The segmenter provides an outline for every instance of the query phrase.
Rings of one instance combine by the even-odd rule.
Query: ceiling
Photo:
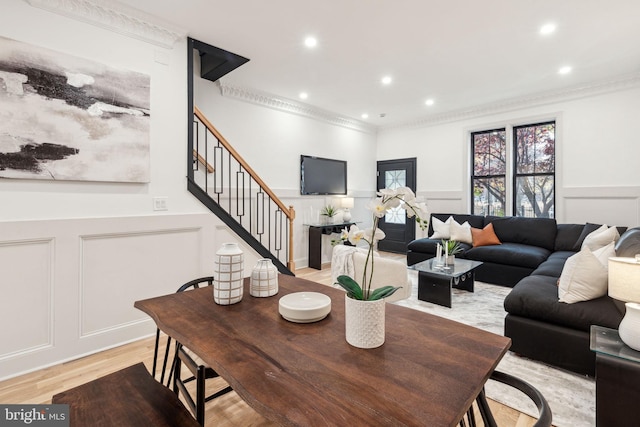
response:
[[[149,22],[170,25],[201,41],[249,58],[249,62],[221,79],[226,84],[308,104],[314,107],[380,127],[393,126],[419,121],[429,117],[502,102],[510,102],[535,95],[640,75],[640,0],[457,0],[326,0],[313,3],[297,0],[120,0],[120,4],[143,11]],[[553,33],[543,36],[539,29],[548,22],[557,25]],[[317,46],[312,49],[305,47],[304,38],[311,35],[317,38]],[[388,86],[381,83],[383,76],[390,76],[393,80]],[[572,71],[563,75],[557,72],[566,65]],[[299,98],[301,91],[308,94],[306,101]],[[427,99],[433,99],[433,106],[425,105]]]

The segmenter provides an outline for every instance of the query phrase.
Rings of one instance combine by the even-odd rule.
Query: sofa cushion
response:
[[[432,256],[436,256],[437,244],[442,242],[440,239],[421,238],[413,241],[408,244],[408,250],[412,252],[424,253]],[[461,249],[462,247],[462,254],[472,246],[466,243],[460,243]]]
[[[575,244],[572,250],[576,251],[576,252],[580,250],[584,241],[587,236],[603,226],[600,224],[587,223],[583,226],[583,230]],[[627,229],[626,227],[616,227],[621,236]]]
[[[560,302],[572,304],[577,302],[590,300],[603,296],[607,294],[608,280],[608,258],[615,255],[614,246],[613,241],[608,245],[593,252],[586,247],[576,254],[568,258],[566,262],[558,283],[559,290],[558,290]]]
[[[576,254],[576,252],[570,251],[558,251],[552,253],[537,269],[532,272],[532,275],[543,275],[556,278],[559,278],[561,274],[566,261],[571,256]]]
[[[453,222],[453,218],[449,217],[446,221],[442,221],[434,216],[429,224],[433,229],[433,233],[429,235],[429,239],[434,239],[432,240],[441,239],[449,239],[451,232],[451,223]]]
[[[532,275],[521,280],[505,298],[504,307],[508,313],[549,323],[589,332],[591,324],[617,329],[622,318],[621,314],[610,297],[606,296],[573,304],[566,304],[558,301],[558,288],[556,284],[556,278],[540,275]]]
[[[602,225],[602,226],[585,237],[581,249],[587,248],[593,251],[606,246],[612,243],[616,243],[620,236],[618,230],[614,227],[607,227],[606,225]]]
[[[490,223],[482,229],[471,228],[472,238],[472,242],[474,247],[494,245],[502,244],[494,231],[493,224]]]
[[[428,227],[427,234],[430,237],[433,233],[433,219],[436,218],[443,222],[445,222],[449,217],[453,217],[453,218],[458,224],[462,224],[468,221],[471,227],[480,228],[484,227],[484,217],[479,215],[457,214],[450,214],[432,213],[431,216],[431,220]]]
[[[505,243],[507,242],[540,247],[551,251],[554,249],[557,230],[557,225],[555,219],[545,218],[506,217],[492,220],[495,232],[501,242]]]
[[[576,252],[580,250],[581,244],[576,247],[577,241],[581,237],[583,241],[585,236],[582,236],[582,232],[585,227],[585,224],[557,224],[557,231],[554,249],[556,251],[571,251]]]
[[[599,224],[588,223],[588,222],[583,226],[583,230],[574,245],[572,249],[572,250],[577,251],[575,252],[580,251],[581,248],[585,238],[590,234],[598,229],[603,225]]]
[[[550,251],[541,247],[520,244],[518,243],[503,243],[500,245],[484,246],[471,248],[464,253],[464,258],[479,261],[523,267],[535,269],[550,256]]]
[[[460,224],[453,219],[450,225],[450,239],[463,243],[472,244],[472,237],[470,224],[466,220],[464,223]]]

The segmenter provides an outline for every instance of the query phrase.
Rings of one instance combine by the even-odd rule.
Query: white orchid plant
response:
[[[395,189],[382,189],[377,193],[378,197],[370,202],[367,208],[373,212],[373,227],[361,231],[356,225],[343,229],[340,237],[341,241],[348,241],[354,246],[363,241],[367,243],[368,249],[362,278],[360,284],[347,275],[337,276],[337,284],[346,290],[350,298],[369,301],[378,300],[390,296],[401,287],[383,286],[371,292],[371,282],[373,277],[374,259],[373,255],[376,242],[385,238],[385,233],[378,228],[379,220],[385,216],[390,209],[403,208],[408,218],[415,217],[417,223],[423,231],[428,225],[428,212],[426,203],[419,201],[411,189],[407,187],[399,187]],[[367,269],[370,262],[372,267]]]

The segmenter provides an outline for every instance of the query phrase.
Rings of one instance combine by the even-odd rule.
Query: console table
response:
[[[335,233],[339,233],[344,229],[356,224],[355,222],[345,222],[347,223],[333,224],[304,224],[309,227],[308,256],[308,267],[320,270],[321,268],[322,254],[322,235],[329,235]]]
[[[601,427],[610,426],[617,426],[636,425],[640,416],[640,408],[638,404],[640,400],[640,352],[636,351],[625,345],[620,338],[617,330],[594,325],[591,325],[590,346],[591,350],[596,352],[596,425]]]

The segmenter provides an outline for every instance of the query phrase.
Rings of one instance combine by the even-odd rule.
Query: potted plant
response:
[[[326,218],[323,222],[329,223],[333,223],[334,220],[338,212],[336,208],[334,206],[330,205],[325,205],[320,212],[321,217],[322,216]]]
[[[441,242],[447,256],[445,260],[446,265],[453,265],[454,261],[455,255],[456,254],[462,251],[462,247],[458,241],[449,239],[450,240],[442,239]]]
[[[344,288],[347,292],[345,296],[345,322],[347,342],[355,347],[364,348],[374,348],[383,344],[385,333],[384,328],[385,298],[393,294],[400,288],[389,285],[372,290],[371,285],[374,269],[374,258],[373,254],[376,242],[383,239],[386,235],[378,227],[379,220],[391,209],[400,207],[404,208],[408,217],[416,217],[417,224],[424,230],[428,225],[428,214],[426,204],[417,200],[412,190],[406,187],[401,187],[394,189],[382,189],[377,193],[378,197],[369,203],[368,207],[373,213],[373,227],[362,231],[356,225],[352,225],[349,230],[344,229],[341,234],[341,240],[348,241],[356,247],[360,242],[366,242],[368,247],[362,278],[359,284],[355,279],[345,275],[337,276],[337,284]]]

